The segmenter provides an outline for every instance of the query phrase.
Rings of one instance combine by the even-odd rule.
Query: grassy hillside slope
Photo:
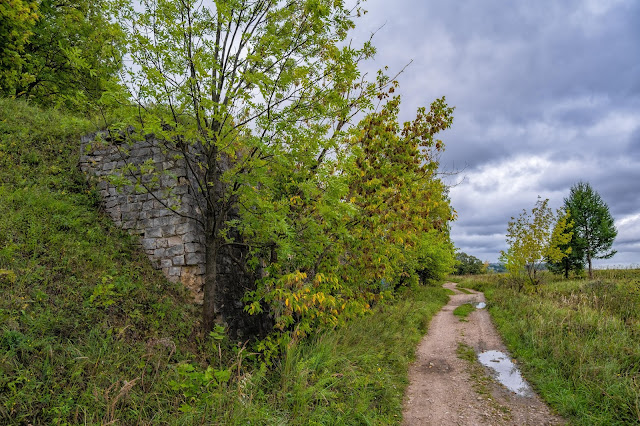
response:
[[[0,423],[5,424],[165,424],[390,424],[400,422],[402,397],[407,383],[407,367],[431,317],[446,303],[448,296],[442,288],[426,287],[409,290],[394,302],[376,308],[372,314],[292,346],[272,371],[262,370],[250,347],[230,342],[220,334],[217,340],[203,341],[198,332],[198,312],[181,286],[168,283],[136,248],[134,240],[113,226],[99,210],[99,199],[76,168],[80,136],[93,128],[88,122],[54,112],[37,110],[23,103],[0,99]]]
[[[153,418],[153,413],[143,411],[148,401],[163,393],[166,399],[176,398],[177,392],[168,392],[167,379],[158,379],[169,364],[197,356],[196,346],[191,339],[195,322],[194,310],[182,289],[167,282],[139,253],[129,237],[113,227],[99,211],[97,194],[89,188],[76,168],[80,135],[92,129],[90,123],[53,112],[44,112],[20,102],[0,99],[0,421],[43,423],[62,421],[111,421],[116,403],[139,411],[128,419]],[[136,392],[129,391],[127,399],[116,400],[125,383],[135,379]]]

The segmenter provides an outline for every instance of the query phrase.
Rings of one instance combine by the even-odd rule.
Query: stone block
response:
[[[190,232],[185,234],[184,234],[182,238],[185,243],[189,242],[194,243],[198,243],[203,244],[205,243],[204,239],[204,235],[202,233]]]
[[[162,228],[160,227],[152,227],[154,228],[150,228],[146,229],[145,234],[145,238],[158,238],[163,236]]]
[[[204,247],[199,243],[195,243],[191,242],[189,243],[185,243],[184,245],[184,249],[185,253],[189,253],[202,252],[204,251]]]
[[[108,199],[105,203],[105,208],[107,209],[111,209],[117,206],[118,206],[117,200],[116,200],[112,198],[108,198]]]
[[[161,259],[160,262],[160,264],[163,269],[165,268],[169,268],[173,266],[172,259]]]
[[[107,212],[112,219],[113,220],[118,222],[118,226],[119,226],[121,219],[121,215],[120,213],[119,206],[114,207],[114,208],[107,210]]]
[[[185,256],[181,255],[180,255],[172,258],[172,262],[174,266],[181,266],[185,265]]]
[[[188,185],[180,185],[176,187],[175,187],[173,191],[173,194],[178,195],[183,195],[188,193],[189,192],[189,188]]]
[[[128,233],[133,236],[135,236],[139,238],[143,237],[144,233],[144,229],[140,229],[136,226],[128,230]]]
[[[122,215],[122,220],[125,221],[136,221],[138,218],[138,212],[136,211],[131,211],[125,212],[127,211],[121,211]]]
[[[181,246],[183,245],[182,238],[179,236],[173,236],[167,238],[168,244],[170,246],[180,245]]]
[[[166,256],[168,257],[172,257],[185,254],[184,253],[184,247],[181,243],[180,245],[176,245],[168,247],[166,250]]]
[[[133,220],[128,220],[130,221],[123,221],[122,224],[122,229],[126,230],[130,230],[136,228],[137,221]]]
[[[154,257],[158,258],[162,258],[166,257],[166,250],[168,249],[162,248],[156,248],[154,251]]]
[[[176,227],[173,225],[169,225],[167,226],[163,226],[161,227],[162,235],[163,236],[167,237],[176,235],[175,230]]]
[[[142,183],[147,184],[151,183],[153,181],[154,175],[155,174],[146,174],[141,177],[141,179]]]
[[[138,145],[133,149],[131,151],[131,156],[134,157],[145,157],[145,158],[151,155],[151,149],[147,147]]]
[[[179,213],[192,216],[196,216],[199,215],[197,206],[189,202],[185,202],[183,201],[180,205],[177,210]]]
[[[158,227],[162,227],[174,224],[171,216],[165,216],[163,217],[156,217],[153,221],[153,226]]]
[[[155,215],[156,217],[160,217],[171,216],[175,214],[175,213],[169,209],[166,208],[159,203],[158,204],[158,209],[157,207],[155,211]]]
[[[161,188],[162,187],[171,187],[175,186],[176,182],[176,179],[171,176],[168,176],[164,175],[166,176],[161,176],[160,181]]]
[[[141,212],[140,215],[140,219],[138,223],[140,227],[145,229],[152,228],[153,226],[153,219],[146,218],[146,212]]]
[[[203,253],[187,253],[185,257],[186,264],[189,265],[200,265],[205,263],[205,254]]]
[[[157,248],[157,241],[159,240],[152,238],[142,238],[141,240],[141,244],[144,250],[149,250]]]
[[[170,267],[168,273],[169,276],[178,276],[178,278],[181,274],[181,267]]]
[[[176,234],[181,235],[189,233],[194,233],[196,232],[196,228],[195,224],[189,221],[188,222],[180,223],[176,225]]]

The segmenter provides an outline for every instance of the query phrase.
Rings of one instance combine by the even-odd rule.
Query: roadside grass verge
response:
[[[169,283],[158,271],[153,270],[134,238],[115,228],[100,210],[100,199],[77,169],[80,135],[95,129],[87,121],[52,111],[43,111],[23,103],[0,98],[0,423],[5,424],[322,424],[388,424],[399,423],[409,363],[431,317],[447,302],[448,290],[430,286],[411,289],[339,329],[331,330],[291,345],[278,365],[269,371],[260,368],[249,344],[200,338],[198,310],[183,287]]]
[[[490,313],[511,353],[518,359],[524,375],[542,396],[557,412],[576,424],[593,425],[634,424],[640,422],[640,271],[626,272],[616,279],[577,280],[568,280],[548,278],[547,283],[539,286],[531,293],[519,293],[500,284],[503,278],[490,275],[466,278],[463,285],[483,291],[490,303]]]
[[[324,333],[313,339],[294,346],[287,354],[278,371],[280,381],[275,384],[279,390],[272,401],[267,404],[281,407],[279,411],[286,414],[282,420],[288,424],[392,424],[400,422],[402,417],[402,401],[408,381],[407,373],[409,364],[413,359],[417,345],[426,332],[430,319],[449,301],[446,292],[440,287],[421,287],[408,291],[392,304],[381,306],[370,315],[351,321],[341,328]]]

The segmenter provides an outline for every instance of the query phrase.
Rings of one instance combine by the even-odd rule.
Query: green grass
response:
[[[471,304],[467,303],[466,303],[459,306],[454,309],[453,314],[458,317],[459,317],[460,321],[467,321],[466,319],[468,315],[472,312],[476,310],[475,306]]]
[[[418,287],[335,330],[331,330],[291,345],[279,364],[271,371],[261,370],[250,346],[222,340],[220,345],[202,340],[198,329],[199,312],[182,286],[169,283],[158,271],[153,270],[134,239],[114,227],[100,211],[99,198],[77,169],[80,136],[93,129],[89,122],[55,112],[38,110],[23,103],[0,98],[0,424],[202,424],[391,424],[400,422],[403,392],[407,384],[407,367],[431,317],[448,301],[448,291],[439,287]]]
[[[287,355],[279,371],[280,381],[276,403],[287,415],[283,420],[289,424],[392,424],[401,421],[402,399],[408,382],[407,371],[409,363],[413,358],[416,346],[426,332],[429,319],[446,304],[448,297],[442,288],[428,287],[413,290],[392,305],[383,306],[371,315],[352,321],[344,327],[324,334],[294,347]]]
[[[0,99],[0,271],[0,353],[0,422],[31,423],[109,422],[116,417],[114,410],[127,412],[117,416],[122,422],[136,423],[162,409],[169,409],[181,399],[180,393],[170,389],[167,378],[175,376],[175,365],[186,360],[206,361],[210,354],[197,348],[199,344],[193,337],[197,314],[183,288],[169,283],[151,267],[129,236],[116,229],[98,210],[98,197],[76,168],[80,135],[90,130],[92,125],[82,120],[53,112],[41,111],[21,102]],[[136,385],[128,390],[124,383],[133,379]]]
[[[539,286],[532,292],[519,293],[504,286],[504,277],[487,276],[468,279],[465,285],[482,290],[491,304],[490,312],[511,353],[519,360],[523,373],[552,407],[575,424],[594,425],[632,424],[640,422],[640,271],[629,271],[617,275],[617,279],[599,278],[599,270],[594,280],[564,280],[547,276],[545,284]],[[610,271],[602,275],[610,276]]]

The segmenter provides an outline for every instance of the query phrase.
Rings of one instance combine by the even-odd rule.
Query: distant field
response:
[[[509,348],[523,370],[527,378],[553,408],[576,424],[592,425],[633,424],[640,422],[640,269],[609,269],[595,271],[594,280],[582,279],[563,279],[544,273],[544,283],[531,290],[519,293],[509,288],[505,276],[501,274],[461,277],[460,285],[485,292],[492,317]]]

